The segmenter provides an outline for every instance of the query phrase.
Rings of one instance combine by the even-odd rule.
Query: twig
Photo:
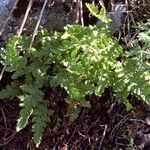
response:
[[[15,132],[5,140],[7,141],[3,143],[0,143],[0,147],[5,145],[9,143],[14,137],[16,134],[16,132]]]
[[[79,0],[80,12],[81,25],[84,26],[83,11],[83,5],[82,0]]]
[[[110,114],[116,104],[116,102],[114,102],[109,106],[111,107],[107,110],[107,114]]]
[[[67,143],[67,144],[70,143],[70,142],[72,139],[76,131],[77,127],[77,126],[76,124],[73,132]]]
[[[128,10],[127,12],[127,25],[128,35],[132,36],[131,35],[131,31],[130,22],[129,15],[130,17]],[[127,41],[127,43],[128,43],[128,42]]]
[[[92,123],[86,132],[86,134],[88,134],[91,128],[98,125],[95,124],[99,122],[99,118],[94,122]]]
[[[136,30],[136,31],[132,37],[128,40],[127,45],[128,47],[131,43],[139,33],[140,31],[141,30]]]
[[[1,73],[0,74],[0,82],[2,79],[3,75],[6,68],[6,67],[5,65],[2,69]]]
[[[58,143],[56,142],[52,150],[56,150],[56,147]]]
[[[0,31],[0,36],[2,34],[7,24],[11,17],[13,12],[16,7],[17,4],[19,0],[16,0],[9,14],[9,15],[5,21]]]
[[[104,5],[104,1],[102,0],[98,0],[100,5],[100,6],[105,7]]]
[[[148,124],[143,120],[139,119],[126,119],[130,121],[140,122],[144,124]]]
[[[118,130],[119,126],[125,122],[126,122],[127,116],[129,115],[127,115],[123,117],[117,124],[113,129],[110,135],[110,139],[114,138],[113,137],[113,135],[117,128]]]
[[[78,131],[78,134],[87,139],[89,137],[82,134],[82,133]]]
[[[110,107],[107,111],[107,112],[109,115],[115,105],[117,103],[113,102],[113,97],[112,88],[110,88],[109,92],[110,90],[110,98],[112,103]]]
[[[30,0],[30,1],[26,10],[25,16],[24,17],[20,28],[17,35],[20,36],[22,32],[26,21],[28,16],[29,12],[30,11],[33,4],[34,0]]]
[[[103,141],[105,137],[107,129],[107,124],[105,125],[101,125],[99,126],[104,126],[104,129],[102,137],[100,142],[99,149],[97,150],[101,150]]]
[[[79,0],[77,0],[76,9],[76,23],[80,22],[79,21],[80,11],[79,7],[80,9]]]
[[[114,8],[114,3],[115,5],[114,0],[110,0],[111,6],[111,11],[114,12],[115,11]]]
[[[30,44],[29,48],[30,47],[31,48],[35,37],[39,26],[43,15],[44,10],[48,1],[49,0],[45,0],[42,8],[40,14],[35,28],[33,34]],[[53,0],[53,2],[52,5],[54,2]]]
[[[6,137],[7,133],[7,123],[5,114],[1,106],[1,110],[3,117],[6,130],[4,137]]]
[[[1,106],[1,111],[3,115],[4,121],[5,126],[6,130],[4,137],[4,141],[6,141],[4,143],[0,143],[0,147],[5,145],[11,141],[14,137],[16,134],[16,132],[15,132],[10,136],[7,138],[6,137],[8,128],[7,127],[7,123],[5,114]]]

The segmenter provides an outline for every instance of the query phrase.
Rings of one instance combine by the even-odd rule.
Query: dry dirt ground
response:
[[[139,100],[132,96],[128,96],[134,108],[127,112],[124,105],[113,101],[110,94],[110,89],[107,89],[101,98],[94,95],[87,96],[87,98],[90,102],[92,108],[82,108],[79,117],[74,122],[70,123],[68,119],[65,115],[68,107],[68,105],[65,101],[66,94],[64,90],[59,87],[55,88],[48,88],[46,96],[54,110],[54,115],[51,120],[44,132],[42,142],[38,150],[146,150],[150,150],[150,112],[149,107]],[[31,123],[27,124],[29,125],[21,131],[17,133],[15,129],[16,125],[16,121],[19,115],[20,108],[19,103],[17,99],[6,99],[0,101],[0,150],[36,150],[32,137],[31,127]],[[71,16],[74,16],[75,11],[70,10],[76,8],[75,2],[70,4],[69,2],[65,2],[61,3],[57,1],[52,9],[47,8],[47,14],[49,10],[51,12],[50,16],[56,19],[53,21],[54,25],[50,19],[47,24],[47,18],[42,22],[46,27],[53,28],[56,30],[61,31],[63,30],[62,26],[63,26],[68,23],[73,23],[77,20]],[[28,4],[28,0],[20,0],[17,7],[13,13],[14,18],[10,20],[7,27],[3,34],[0,38],[0,47],[4,46],[5,40],[11,35],[16,33],[19,25],[24,14]],[[33,16],[35,17],[40,8],[41,10],[42,2],[36,1],[33,5],[31,14],[29,20],[27,20],[26,27],[23,32],[30,34],[33,29],[32,29],[30,25],[35,25],[34,21]],[[4,72],[3,77],[0,83],[0,90],[4,87],[11,82],[10,73]],[[91,24],[95,24],[96,20],[95,18],[91,18],[85,8],[83,8],[84,11],[83,15],[85,25]],[[110,5],[110,0],[105,1],[108,10]],[[65,15],[69,14],[67,19],[61,20],[62,14],[66,17]],[[85,2],[92,2],[89,0],[85,0],[87,1],[83,1],[83,7]],[[1,64],[0,69],[1,71],[3,67]],[[63,11],[59,13],[58,9]],[[61,23],[60,27],[60,21],[62,21]],[[125,41],[121,41],[122,43]]]

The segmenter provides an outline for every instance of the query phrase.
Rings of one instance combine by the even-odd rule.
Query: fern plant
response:
[[[44,92],[43,90],[45,86],[60,86],[64,88],[68,94],[66,101],[68,102],[70,109],[68,116],[73,120],[77,117],[80,107],[90,107],[89,102],[85,99],[85,95],[94,93],[100,97],[107,87],[112,87],[114,96],[117,100],[126,104],[129,102],[127,98],[129,94],[133,94],[145,101],[149,104],[150,98],[150,81],[149,64],[148,60],[144,60],[140,65],[137,56],[130,56],[124,55],[122,48],[113,37],[109,29],[108,23],[109,21],[106,16],[104,7],[100,13],[97,7],[91,4],[86,5],[94,16],[102,19],[102,24],[95,26],[84,27],[80,25],[69,25],[65,27],[65,33],[50,32],[45,29],[42,29],[37,36],[34,43],[33,48],[29,49],[29,42],[31,38],[26,36],[18,37],[14,36],[7,41],[6,46],[1,55],[3,65],[5,65],[7,70],[13,73],[12,76],[13,81],[22,79],[20,85],[16,87],[13,83],[1,91],[0,92],[0,98],[2,99],[12,97],[18,97],[20,101],[21,110],[17,125],[17,131],[19,131],[25,127],[28,123],[28,120],[31,116],[33,124],[32,129],[34,136],[34,140],[38,148],[41,141],[43,131],[51,115],[53,115],[53,110],[49,109],[49,105],[44,98]],[[118,57],[122,57],[122,60],[119,61]]]
[[[26,55],[30,54],[25,52],[27,49],[28,38],[26,37],[17,37],[15,36],[10,39],[6,45],[6,47],[3,51],[2,55],[1,55],[3,59],[3,63],[6,67],[6,70],[9,71],[13,72],[12,79],[16,80],[20,77],[24,75],[25,77],[23,83],[19,86],[21,87],[16,87],[12,82],[12,86],[7,85],[6,89],[5,89],[0,92],[0,98],[4,98],[13,97],[17,96],[20,100],[20,105],[22,109],[20,113],[20,117],[18,118],[17,127],[17,131],[19,131],[25,127],[27,125],[29,117],[32,115],[32,120],[34,123],[33,128],[34,136],[34,140],[37,145],[38,146],[41,140],[43,130],[46,125],[46,122],[50,120],[49,119],[50,115],[52,115],[52,111],[48,108],[48,106],[44,100],[43,101],[44,94],[41,89],[41,88],[45,83],[47,79],[46,72],[47,67],[38,63],[31,60],[26,60],[28,59],[32,59]],[[23,56],[21,56],[21,53],[23,53]]]

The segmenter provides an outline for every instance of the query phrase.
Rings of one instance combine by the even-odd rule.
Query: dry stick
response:
[[[127,44],[127,46],[130,46],[131,43],[138,34],[139,34],[140,30],[136,30],[134,35],[130,38]],[[130,14],[129,14],[132,21],[135,26],[136,24],[136,23],[134,19],[134,17],[132,13],[133,9],[132,10]],[[128,12],[129,12],[129,11],[128,10]]]
[[[52,150],[56,150],[56,145],[57,147],[58,142],[56,142]]]
[[[129,119],[129,121],[142,122],[140,123],[147,124],[146,121],[139,119]]]
[[[71,136],[68,141],[67,144],[69,144],[73,137],[76,131],[77,127],[77,125],[76,125]]]
[[[128,116],[129,115],[125,115],[117,124],[112,130],[110,135],[110,139],[112,139],[114,135],[113,135],[116,129],[117,130],[120,126],[120,125],[124,123],[125,121],[126,123],[126,120]]]
[[[137,30],[132,37],[128,40],[127,44],[128,48],[132,42],[135,38],[140,32],[140,30]],[[132,45],[131,44],[131,46],[132,46]]]
[[[100,5],[104,7],[104,3],[103,0],[98,0]]]
[[[101,150],[103,141],[105,137],[107,129],[107,124],[105,125],[101,125],[99,126],[104,126],[103,136],[102,137],[100,143],[99,150]]]
[[[2,107],[1,106],[1,110],[3,117],[6,130],[4,137],[5,138],[7,134],[7,125],[6,116],[4,112]]]
[[[83,11],[83,5],[82,0],[79,0],[80,12],[81,25],[84,26]]]
[[[80,7],[79,2],[79,0],[77,0],[76,11],[77,9],[76,18],[76,23],[80,22],[79,21],[80,12],[79,7]]]
[[[130,23],[130,18],[129,20],[130,14],[130,12],[128,11],[125,12],[127,13],[126,18],[125,20],[127,21],[127,31],[129,36],[131,36]],[[125,38],[126,45],[128,45],[129,41],[129,39]],[[127,6],[130,6],[129,5],[129,4],[127,0],[125,2],[126,6]],[[127,7],[127,11],[128,9],[128,7]],[[125,30],[124,33],[125,35]]]
[[[26,12],[23,20],[19,31],[17,35],[20,36],[22,32],[26,21],[30,10],[31,10],[32,5],[34,1],[35,0],[30,0],[30,1],[26,10]]]
[[[2,69],[1,73],[0,74],[0,82],[2,78],[5,70],[6,68],[6,67],[5,65]]]
[[[9,15],[5,21],[0,31],[0,36],[2,34],[7,24],[11,17],[13,12],[16,7],[17,4],[19,0],[16,0],[9,14]],[[6,68],[6,67],[5,65],[2,69],[1,73],[0,74],[0,82],[2,78],[5,70]]]
[[[127,12],[127,17],[128,15],[127,20],[127,25],[128,35],[132,36],[131,35],[131,31],[130,28],[131,30],[130,25],[129,12]],[[127,44],[129,41],[128,39]]]
[[[111,6],[111,11],[114,12],[115,11],[114,8],[114,3],[115,5],[114,0],[110,0]]]
[[[4,137],[4,141],[6,141],[4,143],[0,144],[0,146],[3,146],[10,142],[14,137],[16,133],[15,131],[10,137],[6,138],[8,128],[7,127],[7,123],[5,114],[1,106],[1,111],[3,115],[4,121],[5,126],[6,130]]]
[[[126,35],[126,26],[125,23],[123,24],[123,35],[124,35],[124,41],[126,44],[127,45],[129,37],[127,37],[127,35],[129,36],[127,32],[127,35]],[[124,20],[124,22],[127,22],[128,21],[128,17],[130,16],[128,15],[128,11],[126,16]],[[128,23],[127,23],[128,24]],[[128,26],[128,25],[127,25]]]
[[[49,0],[45,0],[42,8],[40,14],[35,28],[33,34],[30,44],[29,48],[31,48],[35,37],[39,26],[43,15],[44,10],[48,1]],[[52,2],[51,6],[53,4]]]
[[[15,131],[13,134],[6,139],[4,143],[0,143],[0,147],[6,145],[15,137],[16,133]]]

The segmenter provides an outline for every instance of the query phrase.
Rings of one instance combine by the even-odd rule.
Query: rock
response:
[[[66,1],[68,2],[60,2],[54,1],[56,2],[52,4],[54,5],[48,6],[46,7],[43,13],[42,18],[40,24],[42,26],[48,29],[54,30],[57,31],[63,31],[65,26],[68,24],[72,24],[76,23],[76,9],[71,9],[72,5],[73,5],[73,1],[71,0]],[[39,15],[42,8],[42,6],[39,6],[36,11],[29,15],[25,26],[27,34],[28,33],[33,33],[33,31],[37,22],[38,18]],[[65,8],[67,7],[68,9]],[[24,17],[23,15],[22,17]],[[22,21],[22,18],[21,19]]]
[[[4,22],[8,16],[10,12],[10,11],[12,8],[14,4],[15,0],[0,0],[0,28],[1,28]]]
[[[118,3],[114,4],[114,5],[112,9],[112,11],[108,12],[107,11],[107,15],[106,13],[107,17],[111,19],[112,21],[110,25],[110,27],[114,29],[115,30],[119,30],[122,25],[123,25],[124,15],[124,14],[127,10],[127,5],[121,3]],[[96,24],[97,25],[101,24],[101,20],[98,20]]]

